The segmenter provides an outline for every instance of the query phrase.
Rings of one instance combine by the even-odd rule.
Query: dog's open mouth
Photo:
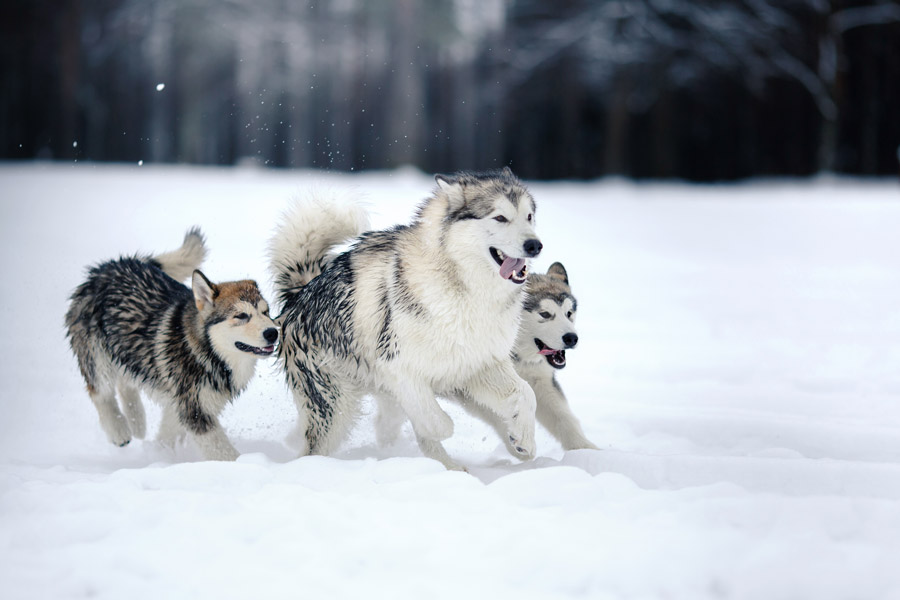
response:
[[[548,346],[538,339],[534,337],[534,341],[540,354],[545,356],[547,361],[553,368],[561,369],[566,366],[565,350],[556,350]]]
[[[490,249],[491,256],[500,267],[499,272],[500,276],[517,284],[521,284],[526,281],[527,273],[527,267],[525,258],[515,258],[507,256],[502,251],[492,246]]]
[[[238,350],[262,356],[268,356],[272,354],[275,350],[275,346],[273,345],[262,347],[257,347],[242,343],[238,341],[239,342],[235,342],[235,346]]]

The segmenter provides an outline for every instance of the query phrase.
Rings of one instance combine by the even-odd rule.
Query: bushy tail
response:
[[[361,204],[355,199],[317,190],[309,192],[305,197],[297,199],[282,217],[269,244],[270,269],[272,273],[277,294],[282,306],[307,283],[319,274],[334,257],[332,248],[368,230],[368,214]]]
[[[207,254],[204,236],[198,227],[192,227],[185,235],[183,244],[180,248],[152,257],[161,267],[164,272],[177,281],[183,281],[191,276],[193,272],[201,266]]]

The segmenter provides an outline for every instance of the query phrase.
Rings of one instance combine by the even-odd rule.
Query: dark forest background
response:
[[[900,132],[900,3],[868,0],[306,0],[6,0],[0,4],[0,158],[187,163],[228,165],[251,161],[275,167],[313,167],[355,171],[411,164],[430,172],[509,165],[527,178],[589,178],[608,174],[714,180],[763,175],[802,175],[825,171],[859,174],[897,174]]]

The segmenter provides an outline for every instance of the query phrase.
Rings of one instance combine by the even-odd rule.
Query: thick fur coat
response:
[[[526,380],[536,394],[537,403],[536,418],[557,439],[566,450],[591,448],[597,448],[585,435],[580,424],[571,409],[556,376],[558,371],[566,366],[566,351],[575,347],[578,342],[578,337],[574,323],[577,311],[577,302],[571,291],[567,271],[561,263],[557,262],[551,265],[546,274],[531,273],[528,278],[523,314],[513,356],[515,368],[518,374]]]
[[[133,437],[144,438],[146,431],[146,420],[139,389],[160,402],[164,410],[159,439],[170,444],[179,433],[187,432],[196,440],[207,459],[234,460],[238,454],[219,424],[218,417],[224,406],[247,386],[259,358],[273,354],[278,332],[255,282],[249,280],[213,284],[198,269],[206,253],[201,233],[196,229],[189,231],[181,249],[157,256],[137,256],[108,261],[90,269],[87,280],[74,291],[65,321],[71,346],[106,435],[112,443],[124,447]],[[192,289],[175,280],[192,276]]]
[[[436,395],[462,394],[496,414],[513,448],[523,459],[534,454],[535,399],[532,390],[514,369],[511,354],[521,316],[528,262],[542,249],[534,229],[535,202],[528,191],[509,169],[501,171],[436,176],[437,190],[420,207],[411,225],[364,233],[348,251],[331,257],[324,250],[359,232],[363,220],[359,207],[341,206],[320,197],[297,205],[284,219],[272,242],[272,267],[285,306],[279,319],[284,331],[279,353],[299,414],[299,424],[308,452],[324,454],[336,449],[358,414],[361,397],[374,394],[382,407],[378,431],[390,433],[408,416],[423,452],[455,468],[440,442],[453,434],[453,422],[437,403]],[[321,273],[310,280],[318,265],[325,265]]]

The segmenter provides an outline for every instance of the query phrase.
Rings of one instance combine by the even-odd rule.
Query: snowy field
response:
[[[107,444],[64,337],[63,318],[69,296],[87,265],[125,253],[176,248],[189,225],[203,226],[211,253],[204,270],[213,280],[256,278],[272,300],[263,251],[275,220],[291,196],[312,183],[356,188],[367,195],[378,227],[408,221],[414,206],[431,191],[432,177],[412,170],[351,175],[181,167],[0,164],[3,291],[0,304],[0,595],[5,599],[355,598],[840,599],[900,598],[900,195],[897,182],[826,178],[716,186],[625,182],[532,184],[544,250],[536,267],[563,261],[579,301],[579,344],[559,378],[587,434],[602,450],[565,453],[547,433],[538,432],[538,460],[524,464],[510,457],[488,427],[451,408],[457,431],[446,447],[470,472],[450,472],[420,455],[409,428],[392,448],[377,448],[368,416],[336,456],[296,458],[286,439],[295,421],[290,397],[272,364],[263,362],[249,388],[224,414],[224,426],[242,455],[235,464],[203,462],[189,443],[170,451],[138,439],[124,450]],[[150,435],[154,434],[161,411],[148,404]]]

